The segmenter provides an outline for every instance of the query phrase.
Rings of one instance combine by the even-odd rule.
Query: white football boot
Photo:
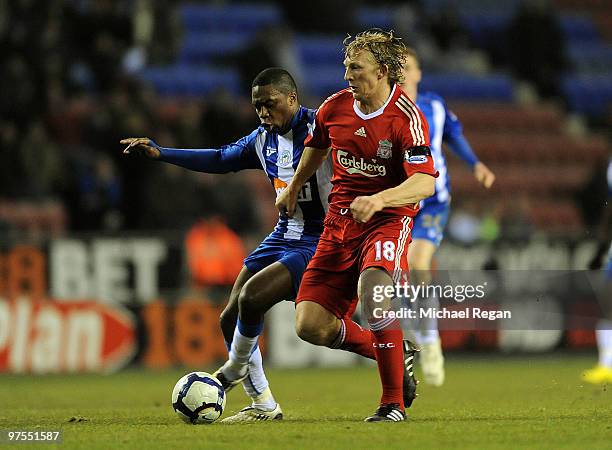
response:
[[[283,420],[283,413],[279,404],[277,402],[275,407],[271,410],[263,407],[266,400],[272,400],[272,393],[268,387],[264,392],[257,397],[253,399],[253,404],[244,408],[234,415],[224,419],[220,422],[227,423],[234,423],[251,422],[275,420]]]
[[[237,423],[250,422],[274,420],[283,420],[283,414],[279,404],[277,404],[276,408],[271,411],[264,410],[253,406],[247,406],[234,415],[226,418],[221,421],[223,423]]]

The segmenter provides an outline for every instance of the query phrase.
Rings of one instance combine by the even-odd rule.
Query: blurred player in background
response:
[[[393,287],[407,271],[407,254],[412,219],[418,211],[418,203],[433,193],[436,173],[430,151],[427,123],[415,105],[397,85],[400,79],[405,46],[392,33],[379,30],[368,30],[345,40],[345,78],[350,87],[329,97],[318,109],[312,134],[306,141],[306,148],[292,182],[277,199],[277,206],[282,214],[294,215],[302,186],[326,160],[331,146],[333,166],[332,191],[329,198],[330,206],[325,222],[325,228],[315,254],[304,275],[296,301],[296,329],[301,338],[313,344],[355,351],[367,357],[376,358],[383,391],[379,409],[365,421],[405,421],[405,409],[414,397],[412,373],[406,370],[403,352],[408,352],[397,320],[391,317],[375,317],[373,308],[384,304],[375,299],[374,292],[377,287]],[[371,331],[363,329],[350,319],[358,300],[362,301]],[[391,298],[383,306],[388,309],[391,302],[397,303],[398,298]]]
[[[227,422],[256,421],[282,419],[283,415],[280,406],[274,399],[264,372],[258,338],[262,331],[265,312],[278,302],[295,298],[304,270],[313,255],[323,228],[323,221],[327,208],[327,198],[330,190],[331,167],[326,164],[306,179],[299,194],[296,212],[292,218],[281,216],[274,230],[246,259],[232,289],[228,303],[220,318],[221,326],[229,353],[229,360],[214,374],[228,391],[241,382],[252,403],[237,414],[223,420]],[[148,138],[123,139],[120,143],[129,145],[123,153],[137,153],[197,171],[209,173],[225,173],[247,169],[264,170],[278,195],[291,180],[304,149],[304,140],[312,128],[315,112],[299,105],[296,83],[286,69],[268,68],[257,75],[252,84],[252,103],[262,123],[258,128],[236,142],[217,149],[178,149],[161,147]]]
[[[477,181],[486,188],[490,188],[496,177],[487,166],[478,160],[463,134],[461,125],[457,117],[449,110],[441,97],[432,92],[418,93],[418,85],[421,80],[421,72],[417,55],[413,48],[405,47],[405,60],[402,71],[403,79],[400,85],[404,92],[415,102],[426,118],[429,128],[430,147],[436,169],[440,174],[435,183],[435,191],[434,195],[421,201],[420,209],[414,220],[412,231],[412,242],[409,247],[409,267],[414,278],[413,284],[429,283],[433,256],[442,240],[450,209],[450,186],[446,162],[442,147],[443,142],[471,168]],[[443,356],[436,319],[420,322],[418,329],[414,330],[416,343],[421,347],[420,358],[425,382],[437,386],[442,386],[445,377]]]
[[[608,197],[607,204],[601,219],[601,229],[599,230],[600,248],[608,247],[607,260],[605,270],[606,283],[604,287],[603,295],[608,296],[604,298],[603,313],[608,316],[599,322],[596,332],[596,336],[598,348],[599,358],[598,364],[593,368],[588,370],[583,373],[583,379],[587,382],[594,384],[612,383],[612,279],[612,201],[612,159],[609,160],[607,171]],[[590,266],[595,269],[601,267],[601,261],[603,258],[603,252],[598,251],[594,261]]]

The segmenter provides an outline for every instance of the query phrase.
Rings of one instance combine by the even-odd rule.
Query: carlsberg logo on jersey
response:
[[[347,151],[337,150],[337,161],[348,173],[353,174],[357,173],[369,177],[386,176],[386,168],[384,165],[373,162],[367,162],[363,157],[358,161],[354,155],[349,155]]]

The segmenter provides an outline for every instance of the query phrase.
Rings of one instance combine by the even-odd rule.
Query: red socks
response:
[[[396,403],[403,409],[403,377],[404,373],[403,356],[403,333],[397,321],[386,320],[370,324],[372,331],[364,329],[350,319],[342,319],[340,330],[337,337],[330,347],[353,352],[370,359],[376,359],[383,389],[381,404]]]
[[[340,319],[341,327],[338,336],[330,347],[352,352],[373,360],[376,358],[372,342],[373,336],[370,330],[364,329],[355,322],[349,319]]]
[[[402,341],[403,343],[403,333],[400,327],[395,323],[379,329],[375,329],[377,324],[372,324],[373,343],[383,390],[381,400],[381,404],[394,403],[399,404],[402,409],[404,409],[403,400],[403,377],[404,373]]]

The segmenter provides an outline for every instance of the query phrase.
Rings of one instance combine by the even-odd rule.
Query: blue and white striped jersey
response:
[[[416,104],[426,117],[429,127],[431,153],[434,160],[435,169],[439,172],[439,177],[435,181],[435,194],[422,201],[422,205],[434,202],[447,202],[450,198],[450,181],[445,158],[442,148],[442,142],[446,142],[455,153],[472,167],[478,160],[463,135],[461,124],[456,116],[447,107],[443,99],[437,94],[430,92],[417,94]]]
[[[300,160],[304,147],[304,140],[311,131],[313,126],[315,111],[301,106],[291,121],[289,131],[281,136],[276,132],[270,132],[260,126],[248,135],[231,144],[215,149],[177,149],[160,147],[153,143],[161,152],[160,159],[193,170],[210,173],[223,173],[248,169],[264,169],[278,195],[291,181]],[[332,167],[328,159],[304,185],[298,199],[298,204],[293,219],[281,215],[273,233],[278,238],[293,240],[318,240],[323,228],[323,220],[328,208],[328,198],[331,188]]]
[[[290,131],[283,135],[266,131],[262,126],[247,137],[247,146],[253,148],[274,188],[278,196],[291,181],[299,163],[304,147],[304,141],[312,127],[315,111],[301,107],[292,121]],[[274,231],[286,239],[306,239],[310,237],[319,237],[323,229],[323,220],[328,208],[328,198],[331,188],[332,171],[331,164],[328,159],[309,180],[303,186],[298,199],[298,203],[293,219],[280,215]]]

